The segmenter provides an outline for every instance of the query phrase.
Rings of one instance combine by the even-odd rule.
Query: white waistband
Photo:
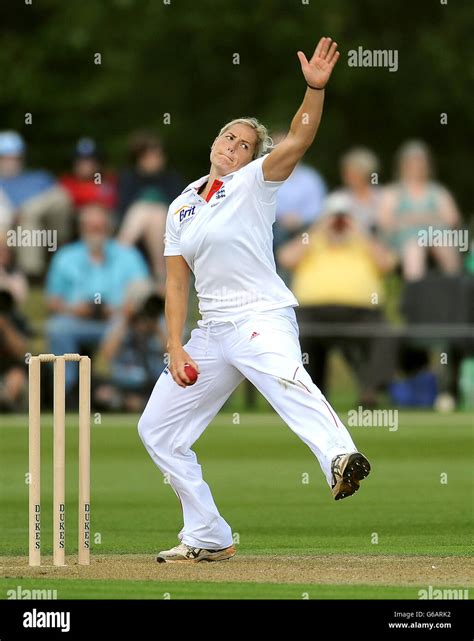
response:
[[[206,329],[206,337],[205,350],[205,354],[207,354],[211,325],[218,325],[227,323],[231,323],[238,334],[239,332],[236,320],[230,319],[218,319],[212,318],[205,320],[198,320],[198,326],[203,328],[204,326]]]
[[[239,325],[248,320],[250,315],[248,313],[244,315],[231,318],[222,318],[218,317],[208,318],[205,320],[201,319],[196,322],[199,328],[206,328],[206,341],[205,352],[207,353],[211,325],[223,325],[227,323],[231,323],[239,334]],[[254,312],[255,315],[276,313],[280,314],[282,313],[289,316],[294,316],[295,314],[293,305],[286,305],[274,309],[258,311]]]

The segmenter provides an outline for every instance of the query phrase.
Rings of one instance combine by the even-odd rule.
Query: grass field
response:
[[[238,547],[238,556],[224,563],[184,566],[155,564],[154,552],[175,545],[182,522],[180,507],[175,495],[150,460],[137,435],[135,416],[105,416],[92,429],[92,566],[28,568],[26,557],[28,545],[27,416],[4,417],[0,428],[2,509],[0,554],[3,565],[0,598],[7,598],[9,589],[57,589],[58,598],[300,598],[321,599],[344,598],[418,598],[418,590],[431,587],[468,589],[472,584],[472,414],[439,415],[429,412],[400,412],[397,432],[380,427],[350,429],[356,443],[372,462],[373,472],[355,496],[335,503],[312,454],[274,413],[262,413],[237,415],[227,412],[219,415],[194,447],[221,513],[232,526]],[[67,502],[66,507],[67,553],[76,552],[77,513],[77,436],[73,414],[67,418]],[[42,454],[42,538],[44,555],[51,554],[52,416],[46,416],[43,423]]]

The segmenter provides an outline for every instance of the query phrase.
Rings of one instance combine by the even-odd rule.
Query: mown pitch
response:
[[[194,447],[221,513],[233,527],[239,555],[223,563],[184,566],[155,564],[154,552],[177,544],[176,535],[182,524],[180,507],[175,494],[152,463],[137,436],[135,418],[126,416],[106,416],[92,429],[92,565],[88,568],[78,567],[71,556],[69,568],[28,568],[26,556],[28,547],[27,424],[27,416],[5,417],[0,425],[2,509],[0,598],[11,598],[12,590],[55,589],[59,598],[418,598],[418,591],[429,587],[467,589],[474,583],[470,541],[472,518],[472,415],[457,413],[443,416],[427,412],[400,412],[398,430],[379,427],[359,427],[350,429],[356,443],[372,462],[372,473],[355,496],[335,503],[310,450],[273,414],[220,414]],[[66,522],[68,554],[76,553],[77,513],[77,441],[73,415],[68,418],[68,450]],[[44,555],[51,554],[52,526],[51,415],[43,421],[42,512]]]

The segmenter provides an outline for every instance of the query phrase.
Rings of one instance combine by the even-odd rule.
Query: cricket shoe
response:
[[[337,455],[332,461],[331,467],[332,477],[332,492],[336,501],[350,496],[356,492],[359,488],[361,480],[367,477],[370,472],[371,468],[369,461],[359,452]]]
[[[182,543],[169,550],[161,551],[158,555],[156,559],[158,563],[195,563],[203,561],[208,561],[208,562],[225,560],[230,558],[235,555],[236,549],[232,546],[218,550],[209,550],[195,547]]]

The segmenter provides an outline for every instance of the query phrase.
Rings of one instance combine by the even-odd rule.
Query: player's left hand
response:
[[[302,71],[307,83],[313,87],[321,89],[325,87],[331,75],[332,71],[341,54],[337,50],[337,42],[332,42],[332,38],[322,37],[319,42],[311,59],[308,61],[305,55],[302,51],[298,51],[297,54],[301,64]]]

